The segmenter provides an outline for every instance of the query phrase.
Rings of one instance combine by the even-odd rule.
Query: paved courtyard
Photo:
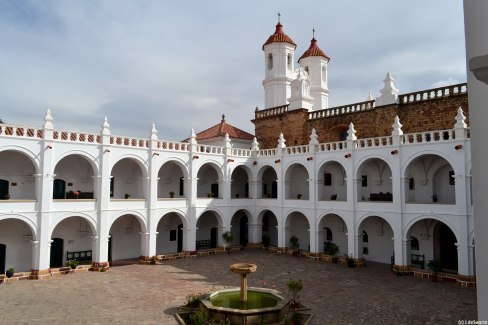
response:
[[[248,279],[250,286],[261,286],[274,287],[286,294],[286,282],[291,278],[301,278],[304,284],[301,301],[310,308],[314,316],[312,324],[458,324],[459,319],[476,320],[476,289],[461,288],[452,283],[433,283],[428,280],[405,276],[395,277],[385,265],[370,263],[364,268],[351,269],[344,266],[301,258],[273,254],[257,250],[246,250],[240,252],[181,260],[170,261],[156,266],[133,264],[117,266],[105,273],[88,272],[65,275],[44,281],[25,281],[0,285],[0,324],[177,324],[173,316],[178,306],[184,303],[186,294],[200,293],[219,288],[239,285],[239,277],[229,271],[229,265],[236,262],[246,262],[258,264],[257,272],[250,275]]]

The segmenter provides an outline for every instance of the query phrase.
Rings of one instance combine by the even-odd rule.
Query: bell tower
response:
[[[296,46],[292,39],[283,32],[283,27],[280,22],[280,15],[278,12],[278,23],[275,31],[262,46],[264,52],[265,64],[265,78],[263,82],[265,97],[265,108],[270,108],[288,104],[287,100],[291,95],[291,82],[295,79],[294,62],[294,54]]]
[[[309,76],[311,84],[310,96],[314,98],[314,110],[324,109],[328,108],[328,97],[329,93],[328,86],[328,63],[330,59],[318,46],[317,41],[314,36],[316,30],[313,30],[313,37],[309,49],[302,55],[298,61],[301,67],[305,69]]]

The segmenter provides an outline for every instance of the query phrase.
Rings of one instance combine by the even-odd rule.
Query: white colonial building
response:
[[[249,246],[270,245],[281,251],[288,247],[290,236],[297,236],[302,250],[312,257],[323,253],[326,241],[337,243],[341,253],[362,260],[395,264],[397,268],[406,271],[413,267],[420,269],[431,259],[442,260],[444,270],[463,281],[471,281],[474,274],[474,233],[471,194],[471,151],[469,131],[460,107],[450,129],[404,134],[398,117],[391,121],[391,133],[376,138],[358,139],[352,122],[343,141],[320,143],[314,129],[308,145],[287,146],[283,135],[278,138],[276,148],[260,150],[256,138],[248,149],[237,139],[212,133],[213,143],[199,142],[194,131],[187,142],[172,142],[159,139],[154,124],[148,138],[141,139],[111,134],[107,118],[98,134],[55,129],[51,112],[47,113],[42,127],[0,124],[0,273],[10,266],[17,271],[32,271],[33,276],[42,276],[74,256],[97,267],[110,261],[131,258],[147,258],[157,255],[190,256],[198,252],[223,246],[222,232],[232,231],[235,245]],[[267,70],[284,65],[284,75],[274,78],[267,72],[264,83],[267,107],[287,105],[287,97],[327,108],[327,76],[309,77],[306,65],[298,71],[293,70],[292,40],[266,42],[264,46]],[[317,65],[315,69],[326,74],[328,60],[312,40],[311,48],[319,59],[301,57],[300,64]],[[301,82],[308,83],[300,93],[293,94],[292,85]],[[272,56],[275,46],[283,46],[283,57]],[[466,86],[458,86],[455,93],[466,93]],[[330,114],[343,114],[338,109]]]

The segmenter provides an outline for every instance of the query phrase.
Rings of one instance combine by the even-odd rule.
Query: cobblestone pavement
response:
[[[156,266],[133,264],[118,266],[105,273],[89,272],[70,274],[43,281],[23,281],[0,285],[0,324],[175,324],[174,314],[178,306],[184,303],[186,294],[206,292],[214,289],[239,285],[239,277],[229,271],[230,264],[237,262],[257,263],[257,271],[248,277],[249,286],[261,286],[274,287],[283,293],[287,293],[286,284],[291,277],[303,279],[304,287],[301,296],[301,302],[310,307],[314,314],[311,324],[457,324],[459,319],[476,320],[476,289],[462,288],[452,283],[433,283],[429,280],[405,276],[394,276],[385,265],[368,263],[366,267],[352,269],[345,266],[310,260],[302,257],[284,256],[257,250],[246,250],[241,252],[165,262]]]

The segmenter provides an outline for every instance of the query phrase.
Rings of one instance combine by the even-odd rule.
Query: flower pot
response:
[[[7,270],[6,273],[5,272],[7,278],[12,278],[14,274],[14,272],[10,270]]]
[[[72,264],[70,265],[71,269],[76,269],[77,267],[77,265]]]

